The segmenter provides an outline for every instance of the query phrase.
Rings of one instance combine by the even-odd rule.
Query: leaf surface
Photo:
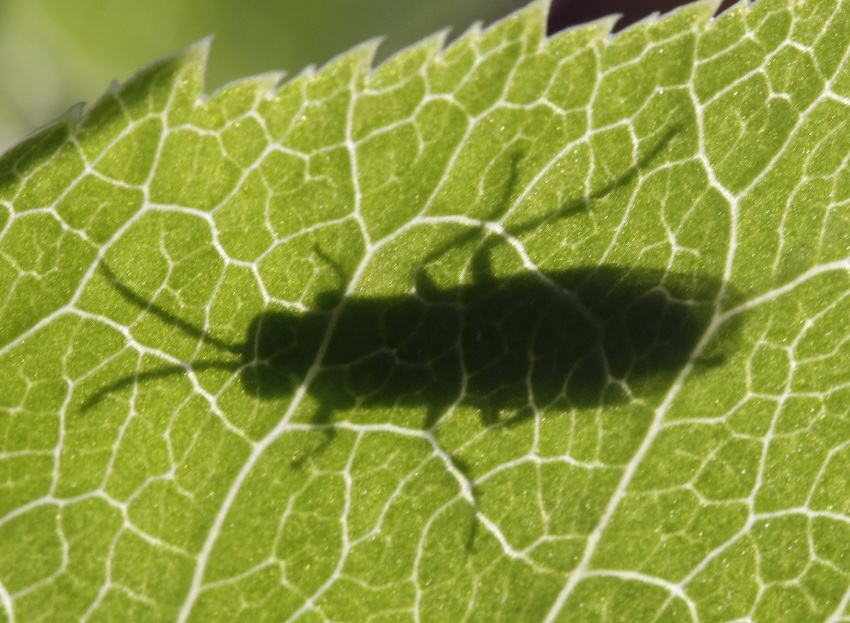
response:
[[[850,600],[848,541],[850,226],[848,215],[848,2],[761,0],[712,17],[718,3],[702,1],[610,36],[611,19],[545,37],[546,2],[537,2],[483,32],[473,28],[446,49],[440,36],[426,40],[372,70],[373,45],[365,45],[281,85],[273,75],[251,78],[203,95],[205,44],[155,64],[109,92],[81,117],[71,114],[8,152],[0,162],[0,467],[0,599],[8,620],[591,621],[838,621]]]

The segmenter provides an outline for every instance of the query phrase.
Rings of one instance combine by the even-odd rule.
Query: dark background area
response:
[[[689,2],[677,0],[554,0],[550,14],[548,28],[550,33],[557,32],[565,28],[588,22],[612,14],[623,14],[614,31],[620,30],[655,12],[666,13]],[[734,4],[736,0],[723,0],[718,12],[722,11]]]

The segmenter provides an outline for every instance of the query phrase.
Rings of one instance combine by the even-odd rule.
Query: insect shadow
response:
[[[730,289],[713,277],[618,266],[581,267],[547,274],[527,272],[495,278],[489,266],[488,232],[474,227],[423,259],[424,266],[453,247],[480,239],[472,258],[471,283],[443,288],[430,281],[423,269],[414,274],[411,294],[382,297],[344,297],[342,288],[321,293],[314,308],[305,312],[266,310],[252,318],[243,343],[227,343],[136,294],[103,263],[100,268],[120,296],[188,335],[232,356],[227,360],[165,366],[127,376],[93,394],[83,406],[89,408],[124,387],[195,370],[223,369],[238,373],[244,391],[263,400],[286,399],[305,383],[319,406],[312,419],[332,435],[334,414],[357,408],[384,407],[424,407],[423,428],[432,428],[451,405],[461,402],[478,409],[485,425],[517,423],[535,411],[530,406],[544,407],[557,402],[564,409],[596,406],[643,397],[666,388],[691,355],[715,311],[717,297]],[[571,201],[544,217],[510,226],[513,237],[587,210],[593,202],[630,183],[682,129],[675,124],[661,133],[656,145],[620,176],[581,200]],[[503,197],[489,220],[500,220],[509,207],[524,153],[519,149],[508,154]],[[342,271],[318,250],[313,250],[342,277]]]
[[[545,274],[528,271],[497,279],[490,271],[486,248],[473,256],[471,284],[440,288],[421,271],[411,294],[381,297],[343,297],[339,290],[320,294],[315,311],[263,311],[252,320],[241,345],[224,342],[141,297],[119,281],[104,264],[102,269],[121,296],[188,334],[236,356],[239,360],[196,362],[187,367],[197,371],[214,368],[237,371],[245,392],[264,400],[286,399],[309,378],[307,390],[320,405],[312,420],[332,433],[334,417],[347,410],[380,407],[424,407],[423,428],[433,428],[451,405],[462,403],[478,409],[483,425],[513,424],[533,415],[532,405],[541,408],[556,404],[565,409],[594,407],[648,397],[666,390],[693,353],[715,313],[717,296],[730,290],[713,277],[613,266],[583,267]],[[125,377],[99,391],[85,403],[87,408],[125,386],[186,372],[186,368],[172,365]],[[733,348],[732,331],[725,331],[726,339],[700,362],[710,366],[722,361]]]

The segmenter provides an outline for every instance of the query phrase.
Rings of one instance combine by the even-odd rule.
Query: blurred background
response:
[[[477,20],[488,24],[527,4],[527,0],[76,0],[0,0],[0,152],[81,101],[93,102],[113,80],[124,81],[138,69],[209,34],[215,34],[208,70],[207,92],[237,78],[272,70],[283,70],[292,76],[309,64],[320,66],[336,55],[371,37],[384,36],[378,61],[440,29],[451,27],[450,41]],[[553,0],[548,31],[555,31],[614,13],[623,14],[618,30],[656,11],[668,12],[686,0]]]

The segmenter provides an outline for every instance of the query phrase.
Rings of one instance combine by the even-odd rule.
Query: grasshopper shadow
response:
[[[558,404],[578,408],[597,407],[665,391],[692,354],[714,313],[720,281],[708,279],[671,279],[662,272],[608,267],[572,270],[546,275],[527,273],[444,290],[419,283],[415,294],[395,297],[352,298],[344,302],[331,329],[326,315],[270,312],[257,317],[248,332],[250,347],[242,357],[257,362],[243,370],[242,381],[247,391],[266,399],[288,394],[306,375],[313,362],[321,336],[332,329],[321,363],[308,388],[320,405],[314,421],[328,424],[336,413],[356,408],[389,407],[426,407],[425,428],[433,426],[451,405],[460,401],[479,410],[484,425],[496,424],[505,412],[515,413],[506,421],[515,422],[533,413],[526,407]],[[699,284],[697,297],[663,287],[665,279]],[[722,361],[724,352],[715,352],[709,366]],[[339,298],[337,293],[327,293],[328,299]]]
[[[303,312],[273,310],[261,312],[249,323],[243,343],[228,344],[140,296],[118,279],[104,263],[100,268],[113,288],[126,300],[178,330],[224,353],[226,360],[207,360],[149,369],[120,379],[89,397],[83,406],[86,410],[121,388],[192,371],[215,369],[237,372],[245,392],[263,400],[286,400],[305,384],[320,406],[312,421],[330,426],[336,414],[356,408],[388,407],[425,407],[424,428],[431,428],[452,404],[462,401],[479,409],[484,424],[496,424],[502,414],[561,401],[565,409],[598,406],[663,389],[686,362],[711,319],[722,283],[715,278],[615,266],[583,267],[546,275],[528,272],[497,279],[490,272],[488,256],[491,240],[482,228],[475,228],[425,259],[433,261],[452,246],[482,238],[472,262],[472,284],[440,288],[418,273],[412,295],[344,298],[341,289],[320,294],[314,310]],[[630,183],[681,130],[677,124],[662,130],[655,145],[622,175],[585,197],[565,204],[551,214],[511,227],[514,237],[588,209],[591,203]],[[510,207],[524,153],[520,148],[508,154],[503,194],[489,220],[499,220]],[[345,282],[345,275],[316,248],[314,253],[333,267]],[[690,286],[676,290],[670,283],[686,283]]]
[[[692,355],[714,314],[722,283],[714,278],[604,265],[545,274],[526,272],[500,279],[486,275],[467,285],[441,289],[420,274],[413,293],[401,296],[344,298],[333,290],[319,296],[318,312],[265,311],[252,319],[243,344],[226,344],[140,298],[111,276],[113,285],[122,295],[184,331],[238,356],[239,360],[198,362],[187,367],[196,370],[215,368],[237,371],[244,391],[263,400],[286,400],[304,383],[320,407],[312,419],[332,431],[332,421],[348,410],[393,407],[424,407],[423,428],[432,428],[451,405],[462,402],[479,410],[483,424],[514,423],[532,415],[534,407],[557,404],[565,409],[596,407],[664,393]],[[126,385],[186,372],[186,367],[168,366],[121,379],[90,398],[87,407]],[[735,341],[727,338],[701,365],[715,365],[729,355]]]

